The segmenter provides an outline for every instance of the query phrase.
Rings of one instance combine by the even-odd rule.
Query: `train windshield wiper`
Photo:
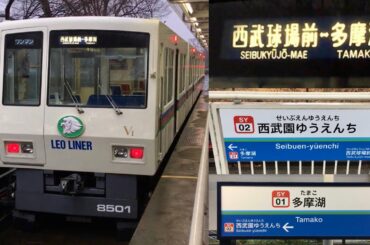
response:
[[[64,81],[64,85],[66,88],[67,92],[72,100],[73,104],[74,102],[75,107],[80,114],[84,113],[84,111],[80,106],[77,98],[73,94],[72,89],[68,81],[68,80],[65,79]]]
[[[108,94],[104,94],[104,95],[107,99],[111,106],[113,108],[117,115],[122,115],[122,112],[118,107],[111,96]],[[100,70],[99,67],[97,71],[98,75],[97,85],[100,91],[101,94],[102,88],[100,80]]]
[[[106,94],[107,95],[105,95],[110,104],[115,111],[117,115],[119,115],[123,114],[122,112],[114,101],[112,97],[111,96]]]

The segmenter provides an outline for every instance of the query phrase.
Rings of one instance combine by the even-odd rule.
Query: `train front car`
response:
[[[2,97],[0,120],[0,153],[2,167],[16,167],[16,210],[15,215],[33,222],[35,217],[32,213],[39,212],[83,216],[108,217],[136,220],[140,214],[144,197],[147,177],[155,175],[159,164],[158,134],[159,122],[158,96],[159,90],[157,73],[159,21],[149,20],[86,17],[77,18],[45,19],[2,23],[1,30],[1,45],[3,57],[1,67],[4,72],[1,83]]]

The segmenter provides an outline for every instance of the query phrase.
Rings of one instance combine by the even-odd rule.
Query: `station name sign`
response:
[[[369,109],[363,108],[356,109],[314,108],[305,108],[295,109],[288,106],[285,108],[270,108],[266,107],[250,108],[224,108],[220,109],[220,117],[225,149],[226,158],[229,162],[248,161],[297,161],[348,160],[370,160],[370,130],[368,126],[370,118],[367,117]]]
[[[218,201],[218,238],[240,239],[247,238],[288,238],[337,239],[353,238],[357,239],[370,237],[370,197],[370,187],[368,183],[360,184],[338,183],[252,183],[220,182],[217,189]]]
[[[315,19],[281,19],[226,21],[224,29],[224,43],[222,53],[223,58],[229,59],[252,60],[298,60],[321,59],[370,59],[370,21],[365,18],[345,18],[337,19],[333,17],[322,17]]]

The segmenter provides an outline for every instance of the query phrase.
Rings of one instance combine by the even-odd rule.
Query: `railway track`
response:
[[[4,169],[0,174],[0,232],[7,228],[11,223],[11,212],[14,207],[14,198],[15,176],[15,169]]]

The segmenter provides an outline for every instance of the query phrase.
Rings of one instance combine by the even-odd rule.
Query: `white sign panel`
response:
[[[225,146],[226,154],[228,161],[279,161],[294,160],[298,161],[321,160],[370,160],[370,109],[314,109],[310,108],[300,109],[240,108],[220,108],[220,117]]]
[[[267,184],[259,183],[237,183],[219,183],[218,190],[218,207],[219,237],[246,237],[267,238],[286,237],[335,238],[361,238],[370,237],[370,184],[356,184],[294,183],[271,183]]]

